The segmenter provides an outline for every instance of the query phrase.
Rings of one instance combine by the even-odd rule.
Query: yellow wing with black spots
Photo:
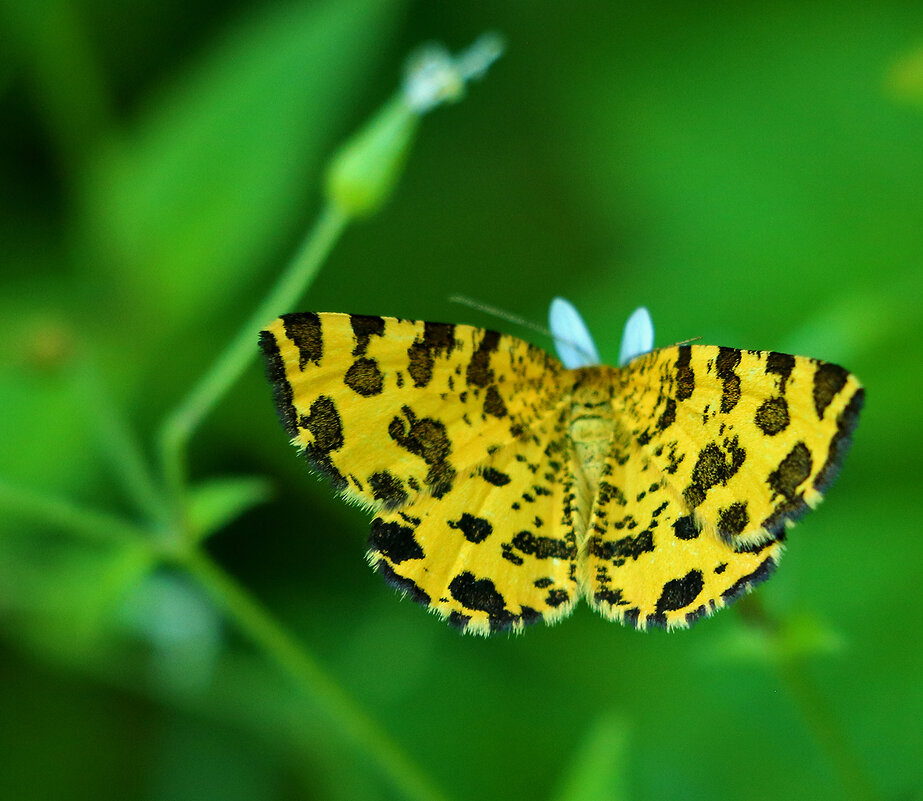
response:
[[[574,480],[567,462],[559,457],[565,448],[560,412],[534,424],[528,436],[514,440],[492,453],[486,463],[467,469],[455,487],[440,498],[422,497],[398,510],[381,514],[371,525],[369,561],[391,583],[457,627],[472,633],[487,634],[496,630],[515,629],[542,619],[550,623],[569,615],[580,596],[577,510],[572,500]]]
[[[399,509],[421,494],[440,498],[452,490],[467,467],[487,461],[491,452],[525,433],[532,421],[547,413],[560,394],[560,364],[541,350],[518,339],[474,327],[345,314],[307,313],[284,315],[262,332],[261,339],[280,417],[288,433],[316,470],[326,476],[342,494],[373,509]]]
[[[840,467],[865,396],[857,379],[841,367],[812,359],[775,353],[689,345],[658,350],[634,360],[623,373],[624,385],[614,398],[617,428],[622,429],[621,446],[615,447],[608,465],[612,483],[629,510],[618,518],[618,503],[597,501],[588,552],[590,583],[587,594],[604,614],[639,625],[683,626],[720,607],[770,575],[781,554],[785,529],[816,504]]]

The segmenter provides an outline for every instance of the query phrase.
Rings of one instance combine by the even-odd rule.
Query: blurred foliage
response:
[[[258,597],[349,698],[449,798],[661,799],[910,798],[921,793],[921,499],[918,485],[923,375],[915,344],[923,331],[923,7],[918,2],[618,3],[447,4],[405,0],[212,1],[0,0],[0,649],[0,791],[16,799],[384,799],[404,796],[330,716],[330,701],[301,691],[227,619],[201,580],[157,556],[158,529],[143,523],[158,497],[127,453],[153,460],[155,431],[253,311],[319,212],[326,160],[395,90],[406,53],[433,38],[458,49],[488,28],[504,33],[509,51],[463,102],[425,118],[392,199],[378,214],[349,229],[299,307],[499,325],[446,299],[460,293],[541,321],[551,295],[565,294],[582,309],[605,359],[615,360],[623,319],[639,303],[652,309],[660,344],[701,336],[705,342],[806,353],[845,364],[865,381],[869,400],[850,457],[826,504],[794,529],[782,567],[756,598],[684,632],[641,634],[607,623],[583,607],[563,625],[485,641],[460,636],[390,590],[363,563],[366,516],[337,502],[287,447],[257,362],[194,437],[191,457],[193,533],[243,586],[239,610]]]

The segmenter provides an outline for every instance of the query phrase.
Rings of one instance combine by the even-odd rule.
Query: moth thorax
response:
[[[591,443],[600,442],[607,443],[612,439],[614,416],[611,387],[604,382],[590,381],[575,386],[572,394],[569,425],[569,434],[574,443]]]
[[[611,383],[596,380],[596,374],[587,372],[577,383],[572,393],[568,434],[575,453],[578,469],[588,492],[595,493],[607,455],[611,449],[614,430],[614,411],[612,405]]]
[[[597,444],[608,446],[612,439],[613,427],[611,420],[600,416],[583,416],[570,419],[569,434],[574,444],[592,446]]]

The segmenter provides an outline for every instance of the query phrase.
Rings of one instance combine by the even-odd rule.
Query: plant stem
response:
[[[0,506],[15,514],[22,514],[66,529],[80,535],[85,539],[106,544],[135,544],[146,536],[143,530],[115,516],[89,509],[82,508],[68,501],[10,485],[0,480]]]
[[[337,207],[328,204],[323,210],[288,267],[236,336],[182,402],[168,415],[160,430],[160,447],[168,495],[174,502],[174,524],[181,532],[185,528],[183,518],[185,479],[185,448],[193,432],[241,375],[257,351],[257,332],[273,319],[295,303],[318,270],[343,231],[348,219]]]
[[[126,493],[141,513],[151,520],[166,523],[167,504],[145,458],[140,443],[131,430],[125,418],[103,386],[94,364],[82,359],[75,367],[75,381],[85,404],[87,415],[100,437],[102,447],[112,466],[116,477],[122,484]]]
[[[879,801],[880,797],[863,769],[861,756],[856,753],[849,741],[836,714],[805,670],[805,666],[783,656],[777,663],[777,669],[789,693],[796,703],[815,739],[826,754],[839,780],[845,797],[858,801]]]
[[[339,726],[350,739],[372,756],[380,768],[393,782],[402,797],[419,801],[445,801],[445,797],[376,722],[369,717],[323,669],[314,657],[287,632],[256,599],[251,596],[230,576],[199,548],[189,547],[176,554],[176,561],[196,578],[215,601],[255,645],[269,656],[298,686],[301,691],[319,704],[335,724]]]
[[[815,740],[827,756],[847,798],[857,801],[880,801],[880,797],[864,770],[861,756],[855,752],[838,718],[821,691],[809,676],[804,661],[785,651],[784,645],[780,642],[782,626],[765,608],[758,596],[749,595],[739,603],[741,617],[749,625],[759,628],[769,640],[775,669],[806,723]]]

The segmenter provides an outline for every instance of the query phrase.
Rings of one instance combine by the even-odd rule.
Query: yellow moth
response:
[[[684,627],[724,606],[770,575],[781,555],[786,528],[819,501],[839,469],[863,403],[863,390],[855,377],[837,365],[801,356],[689,344],[655,349],[649,314],[639,309],[626,327],[619,367],[602,366],[579,314],[566,301],[554,300],[550,320],[561,360],[522,340],[477,327],[335,313],[285,314],[262,332],[261,339],[280,417],[294,444],[345,498],[361,503],[375,514],[369,541],[368,561],[392,584],[462,630],[483,634],[566,617],[582,596],[605,617],[638,626]]]

